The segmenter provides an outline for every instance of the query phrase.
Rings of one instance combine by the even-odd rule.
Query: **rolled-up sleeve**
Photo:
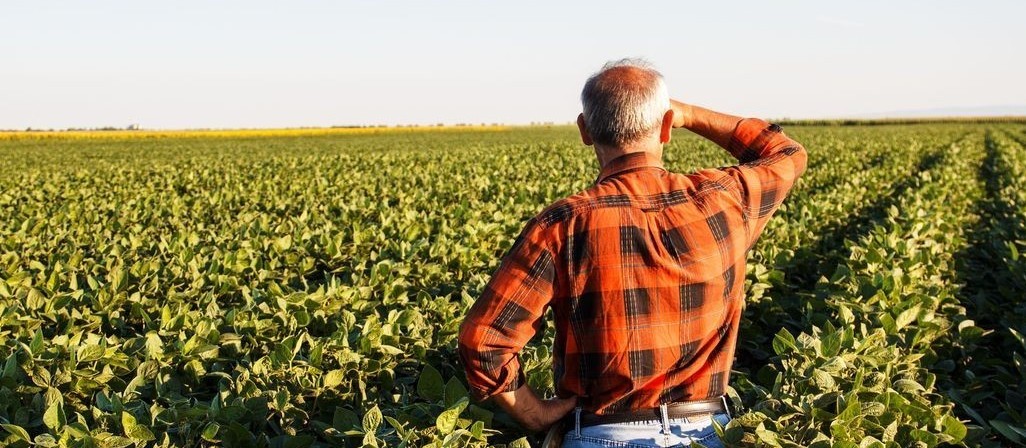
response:
[[[470,309],[460,328],[458,350],[474,399],[483,400],[500,393],[516,390],[523,384],[524,378],[518,354],[540,327],[543,314],[553,297],[555,274],[555,260],[547,242],[544,230],[536,220],[531,220],[506,255],[481,296]]]
[[[807,152],[803,146],[783,133],[779,126],[756,118],[747,118],[739,122],[727,149],[741,164],[724,169],[734,183],[744,213],[748,245],[753,245],[774,213],[786,198],[807,167]]]

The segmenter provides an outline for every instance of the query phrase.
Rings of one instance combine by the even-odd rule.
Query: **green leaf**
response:
[[[105,433],[100,433],[102,434],[95,437],[99,442],[99,445],[104,448],[126,448],[136,443],[131,438],[112,435]]]
[[[276,410],[280,411],[284,411],[290,407],[290,403],[291,397],[288,391],[284,389],[281,389],[276,392],[274,396],[274,405]]]
[[[480,440],[485,440],[484,435],[484,422],[480,421],[475,421],[471,426],[470,431],[474,438]]]
[[[2,375],[0,377],[7,378],[16,379],[19,370],[17,358],[17,351],[12,351],[6,360],[3,371]]]
[[[908,309],[903,311],[899,314],[895,320],[895,324],[899,330],[905,327],[914,322],[919,313],[921,307],[918,304]]]
[[[448,434],[454,431],[459,420],[459,416],[469,403],[468,399],[464,398],[446,410],[439,414],[436,420],[436,426],[442,434]]]
[[[862,407],[859,402],[855,399],[851,399],[847,404],[844,409],[839,412],[836,417],[836,421],[845,422],[852,420],[860,416],[861,410],[862,412]]]
[[[0,428],[2,428],[17,439],[27,442],[33,442],[27,431],[21,427],[17,425],[11,424],[0,424]]]
[[[767,445],[774,447],[780,447],[781,445],[775,432],[766,429],[760,425],[755,431],[756,435],[761,442]]]
[[[772,344],[774,351],[777,355],[783,355],[793,350],[797,350],[796,342],[794,338],[787,330],[782,328],[774,337]]]
[[[912,429],[909,433],[911,439],[915,441],[924,443],[925,445],[930,447],[935,446],[939,443],[938,437],[934,434],[924,430],[918,429]]]
[[[829,390],[834,388],[836,384],[833,376],[826,372],[822,370],[818,369],[814,369],[812,375],[813,383],[818,387],[823,390]]]
[[[445,386],[444,395],[444,405],[448,407],[453,405],[461,399],[468,397],[468,391],[459,379],[455,377],[451,377]]]
[[[417,383],[417,391],[420,397],[430,402],[436,402],[443,399],[444,391],[444,383],[441,374],[433,367],[429,364],[425,364]]]
[[[522,437],[511,442],[506,446],[509,448],[532,448],[526,437]]]
[[[1023,348],[1024,349],[1026,349],[1026,339],[1020,332],[1013,328],[1009,327],[1007,329],[1019,343]]]
[[[409,437],[410,431],[400,422],[396,419],[392,417],[388,416],[384,416],[384,420],[388,422],[389,425],[393,427],[398,435],[404,440],[405,440]]]
[[[209,442],[218,442],[219,440],[217,436],[220,429],[220,425],[215,422],[211,422],[206,426],[200,436],[205,440]]]
[[[125,434],[130,438],[135,441],[150,441],[155,440],[155,436],[151,430],[145,426],[137,425]]]
[[[404,351],[396,347],[386,344],[382,344],[377,348],[382,352],[389,355],[396,356],[401,355],[405,353]]]
[[[52,380],[52,376],[49,371],[44,368],[37,365],[33,370],[31,378],[32,381],[36,386],[48,388],[50,385]]]
[[[867,402],[861,404],[861,414],[867,416],[878,417],[882,415],[886,412],[886,406],[882,403],[873,401],[875,402]]]
[[[42,350],[44,343],[43,335],[41,329],[37,329],[29,345],[30,349],[33,354],[39,354]]]
[[[361,424],[359,419],[353,411],[343,407],[337,407],[334,413],[332,423],[333,427],[340,430],[347,430],[356,427]]]
[[[89,344],[79,348],[77,355],[78,362],[82,363],[95,361],[101,359],[105,353],[105,349],[103,346],[94,344]]]
[[[67,421],[62,402],[55,402],[48,405],[43,417],[43,423],[53,431],[60,431],[67,423]]]
[[[373,432],[366,432],[363,437],[362,442],[362,446],[365,448],[369,447],[376,448],[378,447],[377,438]]]
[[[43,433],[35,436],[34,441],[34,445],[42,447],[49,448],[58,446],[58,441],[52,434]]]
[[[901,379],[894,382],[893,385],[894,389],[902,393],[917,394],[924,392],[925,388],[920,384],[913,380],[905,379]]]
[[[871,248],[866,251],[866,259],[868,262],[878,264],[884,262],[884,256],[874,248]]]
[[[362,420],[362,427],[365,432],[370,433],[375,433],[382,423],[383,417],[381,411],[376,404],[374,407],[367,411]]]
[[[282,252],[287,250],[291,248],[292,244],[292,239],[291,235],[286,235],[275,240],[274,245],[278,252]]]
[[[823,357],[828,358],[836,356],[840,350],[841,344],[841,331],[836,331],[825,335],[821,339],[821,352]]]
[[[1007,439],[1015,443],[1021,443],[1021,439],[1020,435],[1013,426],[1003,421],[999,420],[990,420],[989,422],[991,426]]]
[[[942,421],[944,435],[945,434],[954,439],[950,442],[956,443],[962,441],[967,434],[967,427],[960,421],[951,415],[945,415]]]
[[[323,383],[325,388],[333,388],[339,386],[344,381],[345,372],[341,370],[333,370],[324,375]]]
[[[155,437],[149,428],[138,424],[134,416],[128,412],[122,412],[121,420],[126,436],[135,441],[148,441],[155,440]]]

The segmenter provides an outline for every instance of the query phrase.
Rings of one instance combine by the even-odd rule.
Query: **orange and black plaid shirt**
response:
[[[561,397],[577,396],[585,410],[600,414],[655,407],[662,403],[712,398],[723,394],[729,379],[742,311],[746,254],[806,167],[807,154],[802,146],[765,121],[750,118],[739,121],[728,148],[740,165],[685,174],[667,173],[658,158],[647,153],[633,153],[617,158],[604,167],[594,187],[555,203],[530,220],[462,324],[458,348],[473,395],[479,400],[520,387],[524,381],[518,353],[540,328],[546,307],[553,308],[556,330],[552,357],[556,392]]]

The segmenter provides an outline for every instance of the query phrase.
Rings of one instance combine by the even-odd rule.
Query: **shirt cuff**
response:
[[[511,392],[516,390],[526,383],[526,378],[518,362],[515,374],[510,374],[513,369],[504,370],[504,375],[500,378],[500,382],[494,388],[482,387],[475,385],[471,385],[470,391],[473,399],[477,401],[484,401],[496,395],[507,392]]]

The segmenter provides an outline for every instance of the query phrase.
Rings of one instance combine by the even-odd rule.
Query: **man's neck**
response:
[[[611,161],[628,154],[643,152],[646,152],[651,154],[657,158],[661,159],[662,155],[662,145],[657,145],[646,148],[632,147],[634,148],[624,148],[602,147],[596,145],[595,150],[600,166],[603,170]]]

